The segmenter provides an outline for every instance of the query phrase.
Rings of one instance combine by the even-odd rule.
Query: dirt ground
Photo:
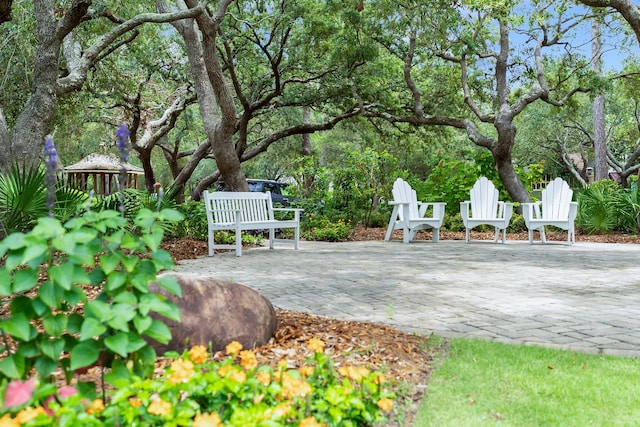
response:
[[[389,377],[405,382],[409,385],[406,397],[396,402],[396,419],[392,425],[411,425],[418,405],[425,391],[434,360],[441,358],[446,350],[446,343],[441,342],[436,345],[427,337],[405,333],[384,325],[355,322],[349,322],[298,312],[278,310],[279,327],[273,340],[267,345],[256,350],[262,363],[276,364],[281,359],[287,360],[290,366],[300,366],[308,355],[305,344],[309,339],[316,337],[324,340],[336,365],[347,364],[363,365],[386,371]],[[164,242],[163,247],[172,253],[175,260],[189,259],[207,254],[207,242],[184,239]],[[599,236],[577,235],[577,242],[640,243],[638,236],[614,234]],[[386,230],[382,228],[358,228],[352,234],[349,240],[383,240]],[[465,236],[463,232],[441,232],[440,240],[463,240]],[[471,239],[493,240],[493,233],[472,232]],[[566,240],[566,233],[547,232],[547,239],[552,240]],[[507,240],[527,240],[527,233],[507,234]],[[418,239],[431,239],[431,233],[426,231],[418,233]],[[401,232],[395,232],[393,239],[401,239]]]

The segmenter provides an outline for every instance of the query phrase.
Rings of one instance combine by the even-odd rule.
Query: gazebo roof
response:
[[[110,172],[117,173],[124,167],[127,173],[140,174],[144,174],[144,170],[137,166],[127,163],[121,163],[120,159],[114,155],[107,155],[94,153],[87,156],[78,162],[64,168],[64,172]]]

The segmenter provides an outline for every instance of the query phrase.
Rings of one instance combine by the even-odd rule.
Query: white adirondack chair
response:
[[[502,243],[506,242],[506,231],[513,213],[513,204],[499,201],[499,193],[492,182],[485,177],[481,177],[476,182],[470,192],[470,200],[466,201],[460,203],[460,210],[465,230],[466,243],[470,241],[470,230],[480,225],[489,225],[495,227],[495,241],[496,243],[502,230]]]
[[[394,230],[399,229],[403,229],[403,242],[408,243],[414,240],[417,231],[425,229],[433,229],[432,239],[434,243],[439,241],[439,228],[441,227],[444,216],[446,203],[440,202],[431,203],[423,202],[419,202],[415,191],[409,184],[399,177],[394,183],[392,192],[394,200],[388,203],[393,206],[393,210],[385,237],[385,241],[389,241]],[[431,216],[425,216],[431,206]]]
[[[528,230],[529,243],[533,243],[533,230],[540,230],[541,242],[546,242],[544,226],[548,224],[568,231],[568,243],[571,244],[575,243],[575,230],[574,223],[577,213],[578,203],[572,201],[573,192],[565,181],[558,177],[548,184],[542,192],[540,201],[533,203],[522,203],[524,220]]]

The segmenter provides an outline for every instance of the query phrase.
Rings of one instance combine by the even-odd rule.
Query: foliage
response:
[[[9,173],[0,174],[0,236],[14,232],[26,232],[33,227],[38,218],[47,215],[47,198],[46,171],[44,167],[32,166],[30,167],[14,163]],[[77,207],[87,199],[86,193],[72,188],[57,181],[55,188],[55,197],[56,201],[53,211],[54,216],[64,222],[76,214]]]
[[[346,240],[350,235],[353,227],[346,221],[342,219],[331,219],[325,216],[309,214],[304,214],[301,219],[301,233],[302,237],[308,240],[330,241],[333,242]]]
[[[324,353],[324,342],[315,338],[309,341],[308,346],[313,353],[300,369],[289,369],[285,360],[275,369],[268,366],[258,366],[255,353],[249,350],[241,352],[242,346],[235,341],[227,346],[228,357],[221,361],[210,361],[205,346],[196,346],[173,361],[165,370],[163,377],[152,379],[133,377],[119,382],[119,387],[106,405],[100,400],[90,402],[78,393],[68,392],[64,398],[53,386],[34,391],[32,386],[14,406],[4,408],[4,417],[0,421],[15,420],[33,415],[34,419],[30,425],[51,426],[117,426],[121,425],[152,426],[248,426],[252,425],[279,426],[366,426],[381,422],[392,408],[395,396],[387,388],[384,374],[364,367],[342,366],[336,369],[329,356]]]
[[[618,190],[618,185],[612,181],[606,180],[602,180],[589,185],[585,187],[578,193],[577,198],[579,208],[576,220],[577,225],[589,234],[598,233],[608,233],[614,230],[616,227],[617,220],[614,214],[614,208],[612,202],[615,194]]]
[[[134,221],[142,235],[135,235],[127,230],[127,223],[120,213],[112,210],[90,211],[63,224],[57,218],[41,217],[29,233],[13,233],[0,242],[0,258],[4,261],[0,269],[0,298],[9,305],[10,315],[0,322],[3,350],[9,353],[0,363],[0,377],[25,378],[34,368],[45,381],[56,370],[61,368],[69,381],[75,371],[117,357],[112,367],[124,366],[127,360],[132,361],[134,372],[140,375],[151,373],[156,354],[144,337],[164,343],[169,341],[171,334],[163,322],[150,316],[153,312],[174,320],[179,320],[179,312],[175,305],[149,290],[149,283],[156,280],[157,272],[174,267],[171,255],[159,247],[163,237],[163,222],[180,220],[182,216],[174,210],[163,210],[157,213],[141,208]],[[164,276],[156,282],[171,293],[180,294],[180,289],[175,280]],[[99,295],[90,302],[87,294],[97,291]],[[16,347],[9,345],[9,337]],[[33,324],[42,324],[39,330]]]

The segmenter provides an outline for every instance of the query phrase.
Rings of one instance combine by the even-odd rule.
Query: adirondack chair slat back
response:
[[[542,210],[541,214],[543,219],[569,219],[570,204],[572,200],[573,192],[567,183],[563,179],[558,177],[548,184],[541,194]]]
[[[471,210],[471,216],[475,219],[491,219],[496,218],[499,198],[499,194],[493,183],[485,177],[481,177],[476,182],[470,192]]]
[[[402,208],[399,213],[400,220],[404,220],[406,215],[410,218],[420,218],[418,207],[416,191],[412,189],[410,185],[405,180],[397,179],[393,186],[392,192],[394,200],[398,202],[408,203],[408,212],[404,212]]]

